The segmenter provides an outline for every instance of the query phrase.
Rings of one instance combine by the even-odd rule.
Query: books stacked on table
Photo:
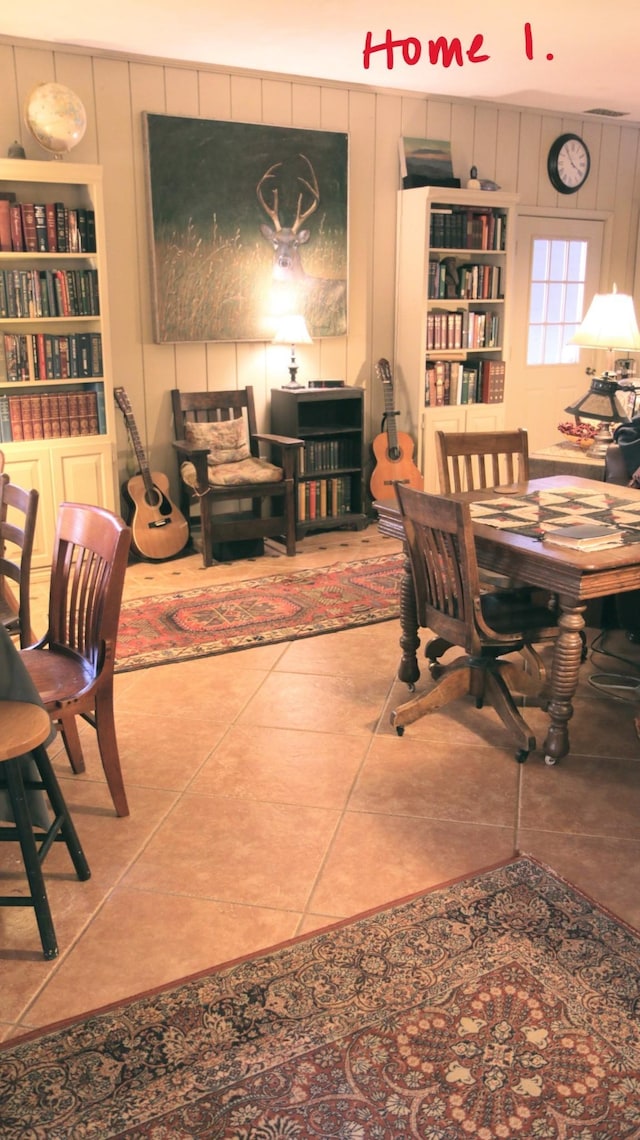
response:
[[[613,524],[585,523],[583,524],[571,524],[560,527],[552,527],[545,531],[543,538],[544,544],[585,551],[594,551],[623,544],[624,532]]]

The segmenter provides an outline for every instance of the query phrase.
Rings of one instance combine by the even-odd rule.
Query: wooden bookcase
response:
[[[508,299],[514,248],[516,195],[502,193],[428,187],[399,191],[397,232],[395,376],[410,412],[410,432],[417,443],[417,463],[423,473],[425,490],[439,490],[434,445],[434,431],[498,430],[505,426],[504,402],[499,397],[489,402],[460,402],[462,369],[482,371],[485,362],[494,362],[494,372],[505,366],[505,385],[511,382],[506,364],[508,340]]]
[[[101,167],[56,161],[0,159],[0,196],[21,207],[24,250],[17,249],[16,231],[7,249],[6,210],[0,259],[0,444],[10,478],[21,486],[39,489],[40,500],[32,566],[46,568],[50,564],[58,505],[63,501],[89,502],[115,510],[118,497],[115,475],[115,430],[112,388]],[[38,229],[34,232],[33,206],[38,206]],[[81,238],[75,239],[76,224],[80,224]],[[55,228],[56,203],[59,231]],[[50,208],[48,232],[46,205]]]
[[[300,449],[297,476],[297,537],[313,530],[332,529],[347,526],[359,529],[366,525],[364,506],[363,439],[363,393],[361,389],[346,387],[330,389],[273,390],[271,396],[271,429],[273,433],[304,439],[305,447]]]

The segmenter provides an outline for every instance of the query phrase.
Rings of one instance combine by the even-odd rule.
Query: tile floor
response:
[[[121,755],[131,810],[130,818],[116,818],[103,778],[92,729],[82,726],[88,772],[74,777],[58,744],[51,752],[93,872],[88,883],[76,881],[64,847],[56,846],[44,865],[61,955],[53,962],[44,962],[31,908],[0,908],[0,1038],[5,1039],[149,989],[512,856],[517,850],[538,856],[632,925],[640,926],[640,748],[632,705],[601,696],[589,685],[588,676],[605,668],[640,675],[640,648],[614,633],[615,646],[639,668],[596,656],[585,663],[572,726],[572,754],[557,767],[547,768],[539,751],[519,766],[496,714],[461,701],[411,726],[400,739],[389,726],[389,712],[408,692],[394,677],[399,656],[396,621],[117,676],[116,707]],[[132,564],[127,573],[126,597],[136,597],[386,553],[398,546],[371,527],[365,532],[337,532],[305,537],[293,562],[271,551],[262,559],[203,569],[198,554],[164,565]],[[0,869],[10,874],[10,889],[21,890],[20,858],[13,844],[1,844]],[[525,713],[539,740],[544,736],[544,712],[533,708]],[[35,615],[43,612],[45,587],[41,585]]]

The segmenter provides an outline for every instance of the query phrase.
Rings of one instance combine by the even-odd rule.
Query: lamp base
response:
[[[614,442],[613,435],[609,426],[605,423],[601,423],[598,428],[593,443],[586,452],[586,456],[601,458],[605,456],[610,445]]]
[[[298,383],[296,379],[286,384],[281,386],[282,390],[296,391],[304,389],[304,385]]]

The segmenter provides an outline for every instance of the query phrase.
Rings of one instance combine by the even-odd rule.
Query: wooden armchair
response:
[[[469,503],[410,489],[398,483],[396,491],[402,517],[414,584],[418,624],[434,634],[425,647],[431,676],[439,682],[426,694],[417,696],[392,711],[391,722],[401,736],[406,725],[443,707],[447,702],[470,693],[479,709],[486,701],[492,704],[516,743],[516,759],[522,763],[535,745],[534,736],[518,710],[510,688],[537,698],[546,675],[543,663],[532,643],[550,637],[553,618],[545,606],[527,605],[514,606],[512,592],[481,594]],[[466,651],[444,666],[438,659],[453,646]],[[504,660],[506,655],[520,653],[520,660]]]
[[[26,490],[10,482],[8,474],[0,474],[0,622],[12,636],[19,636],[20,647],[24,648],[36,640],[31,627],[30,596],[30,582],[32,554],[39,497],[37,489]]]
[[[302,440],[258,432],[252,386],[239,391],[191,392],[171,391],[176,438],[174,444],[179,460],[181,477],[180,503],[184,516],[192,522],[192,507],[197,504],[200,512],[203,561],[208,568],[214,560],[214,544],[251,539],[277,538],[283,542],[288,556],[295,555],[296,528],[295,477],[298,450],[303,444]],[[260,444],[270,446],[275,463],[260,455]],[[232,505],[232,513],[225,513],[218,508]]]
[[[522,428],[510,431],[486,432],[463,432],[459,433],[436,431],[436,441],[440,489],[443,494],[528,481],[529,476],[528,447],[527,432]]]
[[[64,503],[59,506],[51,572],[47,634],[35,644],[21,651],[21,658],[51,719],[58,723],[73,772],[81,772],[86,767],[75,717],[80,716],[95,729],[103,768],[116,812],[120,816],[129,815],[116,738],[113,699],[113,676],[120,609],[132,533],[121,518],[98,506]]]

